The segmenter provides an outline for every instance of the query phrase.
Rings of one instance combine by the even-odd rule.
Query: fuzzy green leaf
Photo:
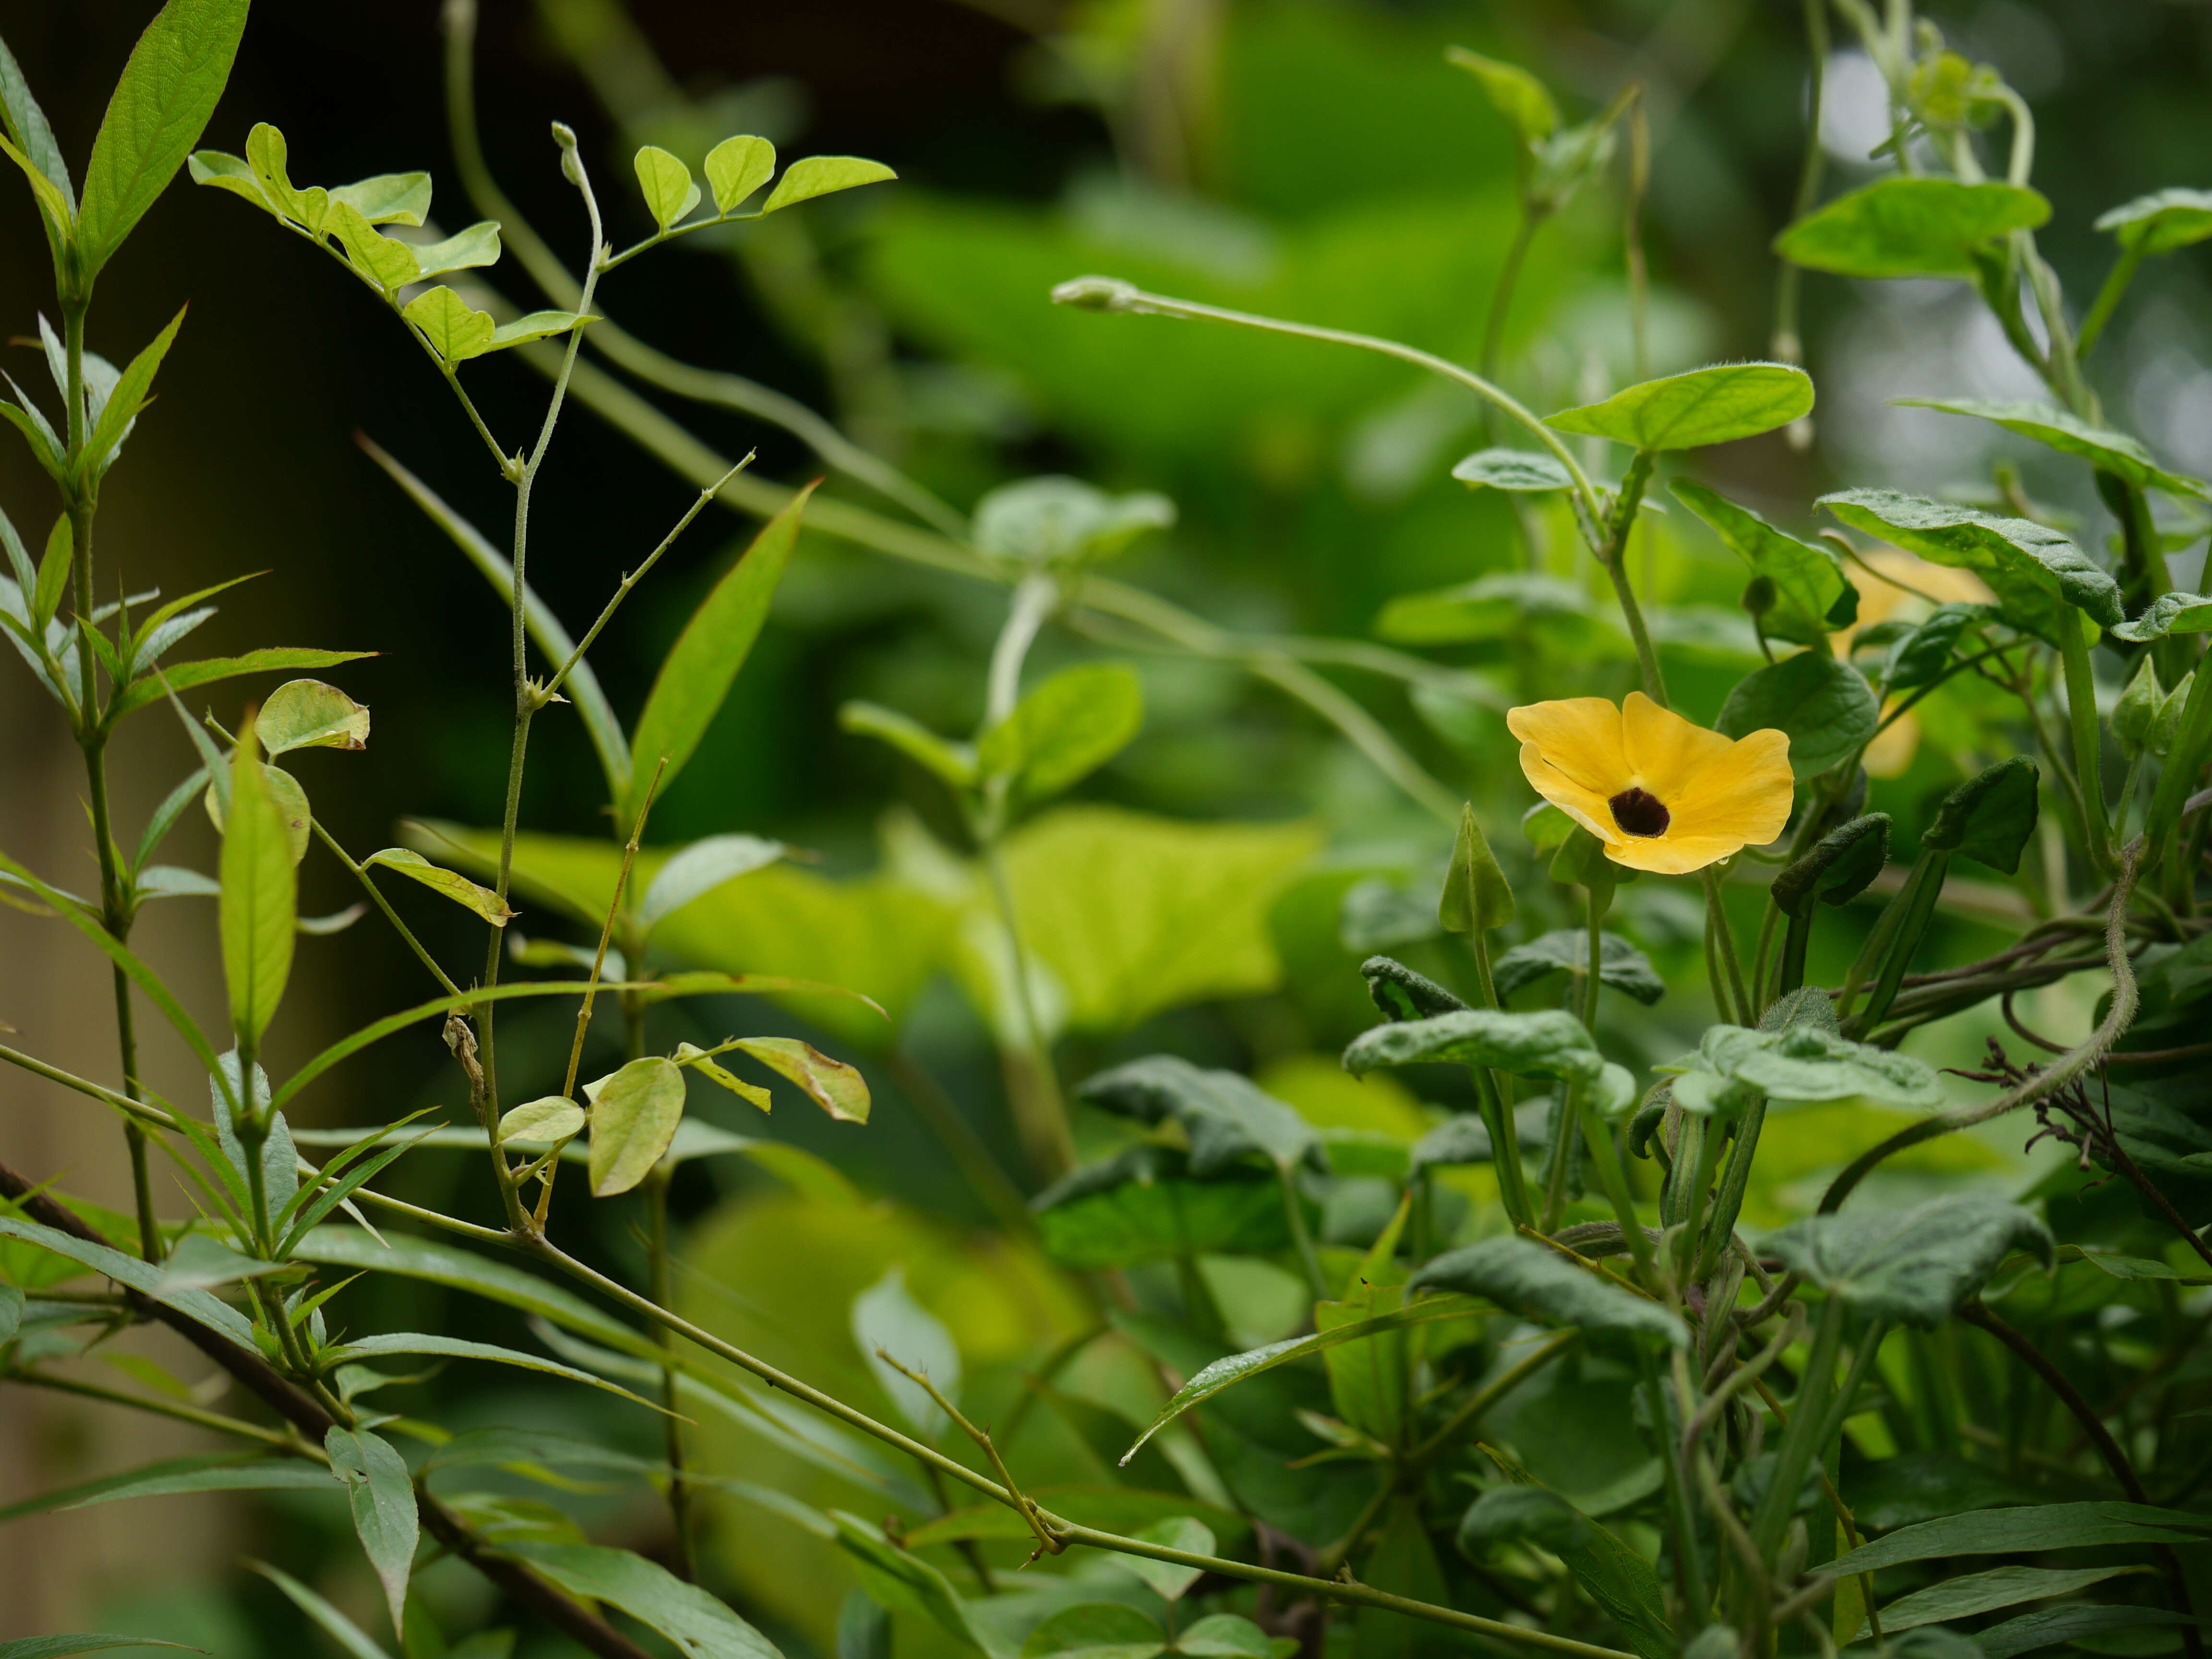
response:
[[[1516,909],[1512,890],[1486,841],[1471,804],[1464,804],[1439,903],[1438,921],[1445,931],[1462,935],[1491,931],[1510,924]]]
[[[1103,557],[1118,551],[1147,531],[1169,527],[1176,521],[1176,508],[1167,497],[1150,492],[1112,496],[1079,479],[1054,475],[1018,481],[993,489],[978,502],[973,519],[975,546],[993,557],[1029,565],[1052,566]]]
[[[1514,492],[1540,493],[1572,489],[1574,480],[1563,462],[1547,452],[1522,450],[1508,447],[1488,447],[1465,457],[1453,467],[1451,476],[1472,488],[1491,488]]]
[[[1773,250],[1785,259],[1806,268],[1863,278],[1930,276],[1969,278],[1974,276],[1973,252],[2014,229],[2033,229],[2049,221],[2049,201],[2033,190],[2001,183],[1969,183],[1948,178],[1891,176],[1838,198],[1792,224],[1776,238]]]
[[[1080,1167],[1031,1201],[1045,1252],[1054,1263],[1075,1272],[1092,1272],[1206,1254],[1263,1255],[1290,1245],[1283,1193],[1275,1176],[1249,1167],[1231,1167],[1201,1180],[1190,1178],[1188,1156],[1171,1148],[1140,1144],[1109,1160]]]
[[[1880,873],[1887,858],[1891,820],[1887,813],[1873,813],[1853,818],[1823,836],[1813,849],[1777,874],[1770,890],[1774,902],[1784,915],[1802,917],[1808,914],[1815,900],[1841,907],[1859,893]]]
[[[1936,1073],[1918,1059],[1848,1040],[1814,1023],[1800,1022],[1773,1030],[1752,1030],[1722,1024],[1709,1028],[1702,1036],[1697,1059],[1701,1070],[1741,1085],[1771,1099],[1799,1103],[1856,1099],[1905,1109],[1932,1109],[1942,1104],[1942,1090]],[[1677,1079],[1676,1101],[1689,1109],[1705,1109],[1685,1087],[1695,1073]]]
[[[1409,1291],[1438,1288],[1480,1298],[1510,1312],[1546,1325],[1576,1328],[1600,1340],[1623,1339],[1645,1346],[1686,1346],[1689,1336],[1681,1321],[1657,1304],[1637,1295],[1542,1245],[1518,1236],[1504,1236],[1452,1250],[1431,1259],[1409,1280]]]
[[[1801,781],[1814,777],[1848,757],[1873,736],[1881,720],[1881,703],[1865,678],[1857,670],[1816,647],[1756,671],[1731,690],[1715,722],[1716,730],[1737,739],[1764,728],[1781,729],[1790,738],[1789,757],[1793,775]]]
[[[2023,1207],[1979,1194],[1959,1193],[1903,1212],[1854,1212],[1809,1217],[1769,1236],[1765,1247],[1792,1269],[1866,1317],[1934,1328],[1947,1320],[2014,1249],[2028,1249],[2049,1266],[2055,1261],[2051,1236],[2040,1220]]]
[[[2212,597],[2185,592],[2171,592],[2158,597],[2142,616],[2110,629],[2114,637],[2133,643],[2146,644],[2166,635],[2212,632]]]
[[[1586,929],[1553,930],[1500,956],[1494,967],[1495,988],[1501,1001],[1553,973],[1585,974],[1588,967],[1588,933]],[[1620,935],[1601,932],[1600,940],[1600,977],[1603,985],[1623,992],[1645,1006],[1654,1005],[1665,994],[1666,984],[1644,954]]]
[[[2039,811],[2038,769],[2033,760],[2014,755],[1988,768],[1945,797],[1923,835],[1923,846],[1944,852],[1963,854],[2008,875],[2016,872],[2025,845],[2035,830]]]
[[[1563,410],[1546,418],[1546,424],[1563,432],[1611,439],[1642,451],[1680,450],[1740,440],[1787,425],[1811,412],[1814,398],[1812,379],[1793,364],[1747,362],[1712,366],[1635,385],[1601,402]]]
[[[2094,222],[2094,229],[2113,233],[2124,248],[2140,251],[2146,255],[2162,255],[2212,237],[2212,191],[2185,188],[2170,188],[2146,194],[2107,211]]]
[[[1182,1128],[1189,1144],[1192,1173],[1202,1178],[1254,1155],[1285,1171],[1303,1163],[1321,1164],[1319,1134],[1303,1116],[1237,1073],[1201,1068],[1175,1056],[1156,1054],[1086,1079],[1076,1092],[1085,1103],[1151,1124],[1172,1120]]]
[[[1378,1026],[1354,1040],[1343,1053],[1344,1068],[1356,1075],[1383,1067],[1419,1063],[1452,1062],[1534,1077],[1595,1079],[1604,1064],[1587,1030],[1572,1015],[1557,1010],[1522,1012],[1470,1009]]]

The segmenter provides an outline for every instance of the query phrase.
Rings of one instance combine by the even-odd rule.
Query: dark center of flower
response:
[[[1670,812],[1656,798],[1641,787],[1632,787],[1612,796],[1608,803],[1617,826],[1626,834],[1641,837],[1656,837],[1663,834],[1670,824]]]

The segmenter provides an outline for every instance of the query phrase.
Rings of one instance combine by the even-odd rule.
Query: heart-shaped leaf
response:
[[[1768,1237],[1764,1248],[1790,1267],[1866,1317],[1934,1328],[1950,1316],[2014,1249],[2028,1249],[2049,1267],[2055,1261],[2054,1243],[2045,1224],[2023,1207],[1981,1194],[1954,1194],[1900,1213],[1868,1211],[1818,1215],[1796,1222]]]
[[[1998,183],[1969,183],[1949,178],[1891,176],[1838,198],[1790,226],[1774,240],[1775,252],[1798,265],[1839,275],[1866,278],[1923,276],[1972,277],[1973,252],[2014,229],[2034,229],[2047,222],[2051,212],[2048,201],[2033,190]]]
[[[1686,1346],[1689,1335],[1681,1321],[1662,1306],[1528,1238],[1509,1235],[1485,1240],[1434,1257],[1409,1280],[1408,1291],[1440,1288],[1480,1297],[1518,1316],[1548,1326],[1574,1328],[1598,1339],[1623,1340],[1647,1346]]]
[[[1775,727],[1790,738],[1789,760],[1793,775],[1801,781],[1816,776],[1850,757],[1873,736],[1881,721],[1881,704],[1863,676],[1853,666],[1829,655],[1824,648],[1811,648],[1747,675],[1729,692],[1714,724],[1717,732],[1738,739],[1757,730]]]
[[[1794,364],[1747,362],[1712,366],[1633,386],[1601,402],[1564,410],[1546,418],[1546,424],[1563,432],[1612,439],[1643,451],[1680,450],[1740,440],[1787,425],[1811,412],[1815,396],[1811,378]]]

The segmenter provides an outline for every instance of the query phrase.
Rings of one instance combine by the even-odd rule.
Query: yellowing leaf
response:
[[[686,1092],[681,1072],[673,1061],[658,1055],[633,1060],[609,1077],[586,1085],[591,1133],[587,1171],[594,1197],[606,1197],[629,1191],[641,1182],[669,1148],[683,1115]]]
[[[454,872],[443,869],[411,849],[395,848],[380,850],[362,861],[365,866],[384,866],[410,878],[470,909],[495,927],[503,927],[514,913],[492,890],[483,887]]]
[[[687,1042],[678,1043],[675,1057],[677,1065],[694,1070],[766,1113],[773,1110],[773,1097],[768,1089],[745,1081],[715,1062],[708,1053]]]
[[[823,1054],[800,1040],[779,1037],[738,1039],[733,1046],[799,1085],[833,1119],[858,1123],[866,1123],[872,1104],[866,1081],[856,1068]]]
[[[523,1103],[505,1113],[499,1121],[497,1139],[502,1146],[513,1143],[549,1146],[567,1139],[581,1132],[586,1125],[586,1113],[564,1096],[550,1096]]]
[[[272,756],[303,747],[321,746],[349,750],[363,750],[370,728],[370,711],[339,690],[323,682],[303,678],[287,682],[272,692],[262,707],[256,728],[267,753]]]

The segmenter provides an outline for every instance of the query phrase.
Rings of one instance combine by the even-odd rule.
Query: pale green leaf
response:
[[[2160,467],[2146,447],[2132,436],[2100,428],[2056,405],[2030,401],[1997,401],[1962,398],[1903,398],[1891,400],[1899,406],[1918,407],[1985,420],[2058,452],[2081,459],[2140,488],[2155,487],[2179,496],[2200,500],[2212,498],[2212,487],[2196,478],[2173,473]]]
[[[345,203],[333,202],[326,210],[323,221],[325,231],[337,240],[351,267],[389,296],[420,279],[424,274],[410,246],[377,229],[367,218]]]
[[[647,1056],[629,1063],[614,1073],[584,1086],[590,1103],[589,1179],[594,1197],[607,1197],[630,1190],[645,1179],[668,1149],[684,1110],[685,1091],[681,1072],[673,1061],[660,1056]]]
[[[663,661],[633,736],[634,771],[622,813],[624,822],[635,817],[658,769],[663,792],[675,781],[720,708],[757,637],[795,544],[803,512],[812,490],[810,484],[763,526],[748,549],[708,595]]]
[[[780,860],[790,850],[781,842],[744,835],[729,834],[705,837],[678,850],[653,875],[640,902],[637,915],[638,925],[649,933],[663,918],[725,884]]]
[[[1572,1015],[1559,1010],[1516,1012],[1468,1008],[1418,1019],[1401,1020],[1370,1030],[1348,1046],[1342,1059],[1346,1069],[1357,1075],[1383,1067],[1420,1063],[1456,1063],[1534,1077],[1595,1079],[1604,1064],[1587,1030]]]
[[[196,185],[216,188],[239,196],[261,210],[281,216],[281,212],[262,185],[252,167],[242,157],[217,150],[202,150],[192,153],[188,161],[189,175]]]
[[[670,152],[652,144],[641,147],[634,159],[634,167],[644,203],[659,229],[665,232],[688,216],[699,203],[702,194],[686,164]]]
[[[1784,363],[1747,362],[1717,365],[1633,386],[1599,403],[1566,410],[1545,418],[1547,424],[1560,431],[1611,439],[1645,452],[1684,449],[1739,440],[1787,425],[1809,413],[1814,404],[1814,384],[1802,369]]]
[[[232,759],[230,802],[221,848],[220,936],[232,1024],[243,1048],[258,1048],[285,990],[295,951],[297,888],[289,829],[257,750],[252,720],[242,730]]]
[[[494,926],[503,927],[514,913],[493,890],[483,887],[453,872],[441,868],[412,849],[396,848],[380,850],[362,860],[364,867],[385,867],[408,877],[467,908]]]
[[[897,176],[892,169],[877,161],[851,156],[813,156],[802,159],[789,165],[759,211],[767,214],[823,195],[882,181],[895,179]]]
[[[566,1140],[582,1132],[587,1123],[586,1112],[565,1097],[551,1096],[528,1102],[507,1110],[500,1120],[496,1136],[501,1146],[514,1144],[548,1146]]]
[[[767,138],[741,134],[717,143],[705,157],[704,170],[719,215],[726,215],[738,208],[775,174],[777,152]]]
[[[334,1425],[325,1433],[325,1444],[334,1473],[346,1483],[356,1535],[383,1588],[395,1635],[401,1631],[420,1525],[409,1466],[390,1443],[371,1431]]]
[[[686,1659],[781,1659],[781,1654],[761,1633],[705,1591],[675,1577],[659,1565],[629,1551],[591,1546],[523,1541],[510,1546],[511,1553],[526,1560],[532,1569],[568,1593],[617,1607],[666,1638]]]
[[[429,212],[433,187],[431,177],[427,172],[416,172],[377,175],[329,189],[330,199],[335,204],[344,204],[372,225],[398,223],[420,228]]]
[[[1831,201],[1790,226],[1775,239],[1774,250],[1784,258],[1807,268],[1855,277],[1971,277],[1975,275],[1974,252],[2014,230],[2038,228],[2051,218],[2050,203],[2032,189],[1996,182],[1971,183],[1944,177],[1891,175]]]
[[[2142,616],[2110,629],[2114,636],[2131,643],[2144,644],[2167,635],[2212,632],[2212,597],[2185,592],[2172,592],[2159,596]]]
[[[2094,229],[2113,232],[2124,248],[2140,249],[2145,255],[2161,255],[2212,237],[2212,191],[2185,188],[2169,188],[2143,195],[2105,213],[2094,222]]]
[[[1121,1558],[1121,1564],[1133,1572],[1165,1601],[1177,1602],[1206,1570],[1200,1567],[1132,1554]],[[1216,1540],[1211,1529],[1193,1516],[1182,1516],[1155,1522],[1132,1534],[1135,1539],[1188,1553],[1212,1556],[1216,1550]]]
[[[1574,479],[1563,462],[1547,452],[1522,450],[1506,447],[1488,447],[1465,457],[1454,466],[1450,476],[1473,488],[1492,488],[1512,492],[1541,493],[1573,489]]]
[[[870,1115],[871,1099],[866,1081],[856,1068],[824,1054],[800,1040],[781,1036],[738,1039],[731,1045],[797,1085],[834,1120],[866,1124]]]
[[[2014,1249],[2027,1249],[2051,1265],[2054,1249],[2049,1230],[2029,1210],[1982,1194],[1961,1192],[1900,1213],[1863,1211],[1811,1216],[1770,1235],[1763,1247],[1792,1269],[1866,1317],[1934,1328],[1947,1320]]]
[[[468,305],[452,289],[440,284],[418,295],[404,307],[402,313],[447,364],[456,364],[492,350],[495,326],[493,317]]]
[[[963,1374],[961,1354],[954,1335],[936,1316],[915,1300],[907,1285],[904,1267],[894,1263],[877,1282],[854,1297],[848,1314],[852,1339],[882,1389],[912,1427],[927,1440],[933,1441],[951,1425],[947,1416],[926,1389],[900,1371],[891,1361],[924,1376],[956,1407],[959,1401]]]
[[[278,686],[261,705],[255,732],[270,757],[299,748],[319,746],[349,750],[363,750],[370,728],[370,710],[335,687],[311,679],[296,679]]]
[[[1638,1295],[1530,1239],[1510,1235],[1489,1239],[1435,1256],[1411,1277],[1408,1290],[1442,1289],[1480,1298],[1506,1310],[1547,1325],[1576,1328],[1597,1338],[1622,1337],[1644,1346],[1687,1346],[1688,1332],[1680,1319],[1656,1303]]]
[[[1856,1099],[1897,1108],[1928,1110],[1942,1106],[1944,1093],[1936,1073],[1917,1058],[1850,1041],[1814,1023],[1798,1023],[1774,1030],[1751,1030],[1724,1024],[1708,1028],[1700,1040],[1699,1063],[1716,1075],[1735,1081],[1773,1100],[1803,1103]]]
[[[272,764],[263,767],[264,776],[283,818],[291,861],[296,866],[304,857],[312,833],[312,808],[301,786],[290,773]],[[219,834],[225,830],[228,816],[224,799],[231,793],[232,770],[227,765],[210,783],[203,796],[203,805],[209,818]]]
[[[204,1324],[241,1346],[252,1345],[251,1324],[236,1310],[203,1289],[164,1289],[159,1267],[107,1247],[76,1238],[74,1235],[15,1217],[0,1215],[0,1236],[43,1249],[150,1296]]]
[[[716,1063],[708,1053],[687,1042],[678,1043],[674,1058],[679,1066],[696,1071],[720,1086],[765,1112],[772,1111],[773,1097],[767,1088],[748,1082]],[[698,1127],[687,1119],[685,1127]]]
[[[1115,497],[1069,476],[1050,475],[1018,481],[993,489],[978,502],[974,515],[975,545],[990,556],[1027,565],[1050,566],[1079,562],[1112,555],[1149,531],[1167,528],[1175,522],[1176,508],[1167,497],[1147,491]]]
[[[1556,102],[1540,80],[1523,68],[1455,46],[1446,48],[1447,61],[1470,72],[1477,79],[1492,105],[1510,123],[1522,143],[1529,145],[1552,136],[1561,123]]]
[[[854,701],[842,704],[837,715],[842,730],[876,738],[899,750],[957,791],[972,787],[978,779],[977,757],[973,745],[942,738],[908,715],[869,702]]]
[[[1115,664],[1087,664],[1060,672],[1023,696],[1012,714],[981,736],[976,758],[983,775],[1011,779],[1019,798],[1035,803],[1066,791],[1120,752],[1137,735],[1145,716],[1142,683],[1131,669]]]
[[[249,132],[244,157],[266,201],[282,216],[301,225],[317,236],[322,234],[330,208],[329,191],[319,186],[295,187],[289,177],[289,144],[281,131],[268,123],[258,123]]]
[[[1789,735],[1789,758],[1793,775],[1801,781],[1816,776],[1856,752],[1874,734],[1881,721],[1881,702],[1862,673],[1817,646],[1755,671],[1730,690],[1714,724],[1717,731],[1739,739],[1761,729],[1778,729]]]
[[[549,309],[532,312],[497,326],[492,331],[487,350],[502,349],[565,333],[597,318],[568,311]]]
[[[197,143],[224,88],[246,21],[248,0],[170,0],[142,33],[119,79],[94,139],[78,217],[78,243],[88,279],[104,265],[184,162]]]
[[[410,245],[410,251],[422,276],[431,277],[459,270],[487,267],[496,263],[501,252],[500,226],[495,222],[483,220],[439,241]]]

